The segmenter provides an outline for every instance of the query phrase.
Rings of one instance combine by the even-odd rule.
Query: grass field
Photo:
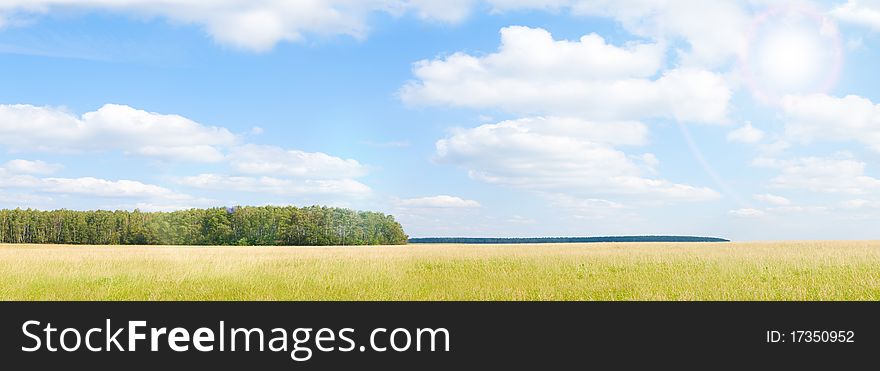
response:
[[[414,245],[394,247],[340,247],[318,248],[288,247],[88,247],[32,245],[0,245],[0,299],[5,300],[880,300],[880,242],[785,242],[777,243],[666,244],[431,245]]]

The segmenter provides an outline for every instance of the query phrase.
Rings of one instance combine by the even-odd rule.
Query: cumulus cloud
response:
[[[762,210],[751,208],[740,208],[742,209],[737,209],[729,211],[729,214],[735,216],[739,217],[748,218],[761,217],[766,215],[766,212]]]
[[[787,136],[805,143],[822,140],[841,141],[857,141],[880,153],[880,106],[873,103],[869,99],[853,95],[849,95],[841,98],[820,94],[803,96],[787,96],[782,99],[782,108],[786,121],[785,132]]]
[[[779,169],[780,174],[769,181],[771,187],[786,189],[800,189],[816,192],[854,194],[861,194],[874,193],[880,191],[880,180],[865,174],[867,164],[844,154],[838,157],[831,158],[821,157],[807,157],[788,160],[766,159],[767,158],[757,159],[754,165]]]
[[[297,150],[289,150],[274,146],[250,144],[232,148],[229,155],[230,164],[234,170],[244,174],[283,176],[318,179],[356,178],[367,174],[367,168],[354,159],[344,159],[319,152],[314,153]]]
[[[458,22],[469,16],[475,3],[480,2],[477,0],[406,0],[402,1],[384,1],[388,4],[403,10],[409,9],[415,12],[419,18],[433,21],[454,22]]]
[[[646,0],[471,0],[459,0],[452,2],[451,8],[461,13],[466,4],[475,5],[483,3],[496,13],[527,9],[557,12],[563,11],[577,16],[599,16],[613,19],[619,23],[628,31],[636,35],[657,40],[681,40],[685,45],[678,51],[681,63],[688,65],[720,66],[726,63],[743,51],[747,43],[747,33],[753,17],[749,13],[750,5],[765,3],[766,1],[719,0],[715,1],[671,0],[656,1]],[[440,1],[422,0],[418,3],[446,4],[450,1]]]
[[[654,1],[650,0],[487,0],[496,11],[516,10],[526,8],[534,9],[565,10],[576,15],[609,17],[617,21],[628,31],[636,35],[655,39],[682,40],[687,46],[679,51],[682,64],[715,66],[722,65],[742,51],[747,43],[747,30],[752,18],[747,10],[748,5],[746,1],[732,0],[706,1],[674,0]]]
[[[880,31],[880,1],[874,0],[848,0],[847,2],[838,6],[831,11],[831,14],[839,20],[868,27],[876,31]]]
[[[571,213],[572,217],[576,219],[584,219],[599,220],[613,217],[615,218],[626,217],[635,218],[634,208],[618,202],[597,198],[593,198],[588,195],[575,195],[559,193],[550,193],[542,192],[540,195],[551,205],[558,209],[566,210]]]
[[[31,175],[5,175],[0,172],[0,187],[7,188],[19,189],[46,194],[55,194],[115,199],[132,199],[151,200],[165,202],[185,202],[195,200],[191,196],[175,192],[167,188],[132,180],[108,180],[91,177],[71,178],[42,178]],[[37,194],[30,194],[31,197],[41,197]]]
[[[5,203],[14,203],[18,208],[24,203],[28,206],[35,204],[47,206],[54,200],[46,195],[59,195],[108,200],[120,200],[129,203],[162,205],[162,207],[156,206],[155,210],[170,210],[186,208],[205,203],[209,200],[200,199],[156,185],[133,180],[110,180],[91,177],[71,178],[43,178],[27,174],[4,174],[4,169],[0,167],[0,188],[22,190],[27,193],[16,193],[17,200],[6,199]]]
[[[611,45],[596,34],[587,35],[576,41],[555,40],[546,30],[518,26],[501,29],[501,46],[497,52],[483,56],[456,53],[448,57],[416,62],[413,72],[417,79],[406,84],[400,91],[401,100],[411,105],[444,105],[464,107],[500,109],[514,113],[562,115],[604,120],[642,119],[649,117],[667,117],[689,122],[721,122],[725,120],[731,92],[721,75],[697,69],[677,69],[664,72],[657,80],[649,78],[658,73],[664,58],[662,44],[631,43],[623,47]]]
[[[36,151],[65,153],[87,151],[117,150],[137,155],[201,162],[215,162],[223,159],[221,147],[234,144],[237,138],[225,128],[206,126],[181,116],[154,113],[136,109],[128,106],[108,104],[95,111],[78,116],[58,108],[19,104],[15,105],[0,105],[0,146],[12,152],[31,152]]]
[[[863,199],[853,199],[840,202],[838,205],[839,208],[846,210],[854,211],[859,210],[876,209],[880,209],[880,201],[875,201]]]
[[[646,132],[642,124],[634,122],[612,123],[598,123],[572,119],[550,118],[528,118],[480,126],[472,129],[460,129],[436,144],[438,161],[453,164],[467,169],[472,179],[535,191],[576,195],[638,195],[669,200],[705,200],[717,198],[719,194],[712,189],[673,183],[665,180],[648,178],[643,175],[652,172],[657,163],[654,156],[628,156],[613,145],[638,145],[645,141]]]
[[[163,187],[130,180],[119,180],[115,181],[90,177],[85,177],[81,178],[46,178],[41,180],[42,184],[41,190],[45,192],[67,194],[78,194],[105,197],[123,197],[146,198],[173,199],[188,199],[188,196],[182,195]]]
[[[373,9],[381,5],[382,1],[312,0],[289,1],[281,0],[255,1],[239,0],[223,1],[169,0],[160,2],[141,0],[24,0],[0,2],[0,13],[13,14],[41,14],[69,10],[102,11],[151,17],[163,17],[175,22],[201,25],[216,41],[233,46],[260,51],[268,50],[282,40],[300,40],[304,33],[345,34],[360,37],[366,32],[364,17]]]
[[[437,196],[403,199],[396,202],[399,207],[410,208],[476,208],[481,206],[479,202],[472,200],[463,199],[459,197],[446,195],[439,195]]]
[[[776,195],[770,194],[760,194],[752,196],[754,199],[760,201],[773,205],[778,206],[786,206],[791,204],[790,200],[784,197]]]
[[[759,208],[742,208],[729,211],[730,215],[742,218],[758,218],[766,216],[783,216],[788,217],[807,214],[826,214],[832,212],[841,211],[833,207],[823,206],[773,206],[775,207]]]
[[[229,191],[255,193],[266,193],[287,196],[314,195],[362,196],[370,193],[371,189],[364,184],[352,179],[290,179],[265,176],[258,177],[244,176],[232,176],[216,174],[200,174],[200,175],[181,178],[177,183],[195,188],[223,191]]]
[[[0,146],[10,152],[54,152],[70,154],[95,151],[120,151],[124,153],[148,157],[200,162],[224,162],[238,176],[206,174],[185,178],[182,183],[198,188],[289,195],[314,194],[361,195],[371,192],[368,186],[352,179],[366,175],[368,168],[355,160],[341,158],[318,152],[309,152],[255,144],[238,144],[238,138],[225,128],[205,126],[181,116],[153,113],[121,105],[106,105],[96,111],[77,116],[62,109],[27,105],[0,105]],[[191,197],[178,194],[166,188],[133,180],[107,180],[90,177],[70,178],[39,178],[59,170],[61,166],[40,161],[12,160],[0,166],[0,186],[30,189],[39,192],[109,198],[122,197],[143,199],[142,204],[164,209],[172,209],[191,205],[180,201],[192,201]]]
[[[4,19],[21,15],[29,16],[74,10],[79,12],[100,11],[142,17],[161,17],[176,23],[200,25],[213,39],[220,43],[254,51],[266,51],[283,41],[298,41],[310,34],[325,35],[347,35],[357,38],[365,37],[369,29],[367,22],[372,13],[379,12],[395,15],[414,13],[423,19],[447,22],[457,22],[468,16],[475,1],[467,0],[265,0],[258,1],[242,0],[206,1],[202,0],[165,0],[161,1],[139,0],[11,0],[0,2],[0,26],[4,25]]]
[[[731,142],[737,142],[749,144],[754,144],[760,142],[764,137],[765,133],[761,130],[752,126],[752,124],[747,122],[741,127],[731,131],[727,135],[727,140]]]
[[[309,152],[285,149],[275,146],[249,144],[230,148],[227,158],[233,175],[209,173],[179,178],[177,183],[195,188],[219,191],[245,192],[255,194],[261,193],[288,196],[319,195],[330,195],[348,197],[359,197],[371,193],[371,189],[366,185],[353,179],[367,174],[367,167],[352,159],[345,159],[318,152]]]
[[[18,15],[31,16],[73,10],[82,12],[99,11],[142,17],[161,17],[176,23],[200,25],[216,42],[256,51],[266,51],[281,41],[299,41],[311,34],[326,35],[348,35],[358,38],[364,38],[369,32],[368,18],[374,13],[381,12],[398,16],[409,13],[429,21],[458,22],[469,16],[473,10],[487,8],[494,12],[534,9],[568,12],[575,15],[611,17],[633,34],[656,39],[682,39],[688,46],[680,51],[683,62],[720,64],[732,56],[746,41],[744,34],[749,21],[743,1],[729,0],[697,2],[685,0],[648,1],[644,0],[295,0],[226,0],[222,1],[176,0],[153,1],[145,0],[11,0],[0,2],[0,28]],[[851,18],[872,20],[868,8],[852,1],[854,5],[834,11],[843,19]]]
[[[48,163],[40,160],[34,161],[18,159],[12,160],[0,165],[0,176],[8,173],[13,174],[46,175],[54,173],[63,168],[63,165]]]
[[[0,189],[0,205],[13,208],[17,207],[21,207],[22,203],[28,205],[28,207],[40,209],[44,209],[53,202],[53,198],[48,196],[37,195],[26,193],[7,193]]]

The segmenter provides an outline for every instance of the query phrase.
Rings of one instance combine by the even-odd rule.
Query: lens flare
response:
[[[776,104],[784,95],[797,94],[823,93],[830,91],[837,81],[842,63],[842,51],[840,34],[833,22],[817,11],[806,7],[796,6],[774,8],[756,17],[748,34],[749,38],[748,46],[741,55],[740,64],[745,81],[755,97],[768,104]]]
[[[769,84],[784,90],[799,90],[807,88],[814,83],[821,70],[822,47],[817,40],[807,33],[800,30],[779,30],[768,36],[760,50],[758,64],[758,73],[765,77]]]

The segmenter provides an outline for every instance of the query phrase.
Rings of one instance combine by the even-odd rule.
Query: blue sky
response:
[[[393,213],[412,236],[532,236],[650,234],[714,235],[738,240],[878,238],[875,226],[880,217],[880,95],[876,77],[880,23],[880,1],[762,1],[408,0],[194,1],[92,0],[0,1],[0,194],[0,207],[167,210],[230,205],[333,205]]]

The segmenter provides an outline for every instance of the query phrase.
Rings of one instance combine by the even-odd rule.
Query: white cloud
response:
[[[531,218],[524,217],[520,215],[514,215],[504,221],[511,224],[521,225],[525,225],[534,224],[538,223],[538,220]]]
[[[632,42],[620,47],[607,43],[603,37],[595,33],[588,34],[575,41],[555,40],[550,32],[543,29],[518,26],[510,26],[500,30],[501,44],[497,53],[490,54],[476,60],[484,68],[493,70],[499,78],[509,77],[535,79],[548,76],[555,79],[588,80],[614,80],[633,77],[647,78],[656,74],[662,66],[665,58],[665,47],[659,43],[644,43]]]
[[[576,209],[583,211],[608,210],[624,209],[628,207],[624,205],[616,202],[602,199],[586,198],[577,198],[561,194],[547,195],[553,202],[554,206]]]
[[[853,210],[876,209],[880,209],[880,202],[862,199],[854,199],[848,200],[839,203],[839,207],[846,210]]]
[[[827,206],[777,206],[779,207],[768,208],[767,211],[772,213],[786,215],[812,213],[810,214],[826,213],[830,211],[834,211],[833,209]]]
[[[840,5],[832,10],[831,14],[840,20],[868,27],[876,31],[880,31],[880,1],[872,0],[849,0],[844,4]]]
[[[791,204],[790,200],[784,197],[776,195],[770,194],[760,194],[752,196],[754,199],[760,201],[773,205],[778,206],[787,206]]]
[[[96,111],[86,113],[79,117],[59,108],[39,107],[28,105],[0,105],[0,146],[11,152],[70,152],[116,150],[138,155],[201,162],[214,162],[224,159],[220,148],[236,143],[236,137],[225,128],[205,126],[178,115],[165,115],[138,110],[128,106],[107,104]]]
[[[0,3],[0,28],[6,23],[14,23],[17,15],[28,17],[56,12],[77,12],[101,11],[144,18],[159,17],[178,23],[200,25],[216,42],[256,51],[266,51],[281,41],[299,41],[310,34],[327,35],[348,35],[358,38],[364,38],[369,31],[368,19],[373,13],[382,12],[397,16],[410,13],[428,21],[458,22],[466,18],[475,9],[488,8],[495,12],[535,9],[554,11],[567,11],[576,15],[612,17],[635,35],[657,39],[684,40],[688,47],[680,51],[683,63],[720,65],[734,55],[746,42],[745,33],[750,20],[744,9],[744,2],[733,0],[710,1],[672,0],[659,1],[639,0],[294,0],[233,0],[213,1],[191,0],[8,0]]]
[[[752,124],[747,122],[741,127],[731,131],[727,135],[727,140],[733,142],[737,142],[749,144],[754,144],[760,142],[764,137],[764,132],[752,126]]]
[[[144,198],[175,199],[180,200],[189,198],[188,196],[182,195],[163,187],[130,180],[120,180],[114,181],[89,177],[81,178],[46,178],[41,180],[41,190],[44,192],[66,194],[77,194],[103,197]]]
[[[841,203],[841,206],[848,209],[859,209],[867,206],[871,204],[872,204],[872,202],[867,200],[861,199],[856,199],[852,200],[848,200]]]
[[[826,214],[830,212],[837,211],[833,208],[822,206],[777,206],[760,209],[754,208],[744,208],[732,210],[728,212],[730,215],[743,218],[758,218],[770,215],[775,216],[784,216],[788,217],[795,216],[801,216],[805,214]]]
[[[573,218],[597,220],[613,217],[619,218],[624,216],[634,218],[633,208],[620,203],[604,199],[592,198],[588,195],[573,195],[558,193],[542,193],[541,196],[548,200],[549,204],[558,209],[564,209],[571,212]]]
[[[11,160],[0,166],[0,176],[4,175],[4,173],[17,174],[40,175],[45,175],[54,173],[63,168],[63,166],[59,164],[53,164],[42,161],[34,161],[17,159],[15,160]]]
[[[488,0],[499,10],[511,10],[523,8],[567,9],[572,13],[578,15],[594,15],[612,18],[621,23],[624,28],[633,34],[660,40],[683,40],[688,47],[679,51],[682,63],[686,65],[701,65],[714,66],[723,65],[743,50],[747,42],[747,30],[752,19],[746,9],[746,2],[737,0],[703,1],[681,0]]]
[[[213,174],[202,174],[196,176],[184,177],[179,180],[180,184],[196,188],[212,190],[257,193],[266,193],[289,196],[308,195],[362,196],[370,193],[371,189],[364,184],[352,179],[314,179],[296,180],[264,176],[260,177],[232,176]]]
[[[624,47],[609,45],[598,35],[590,34],[577,41],[555,41],[546,30],[523,27],[508,27],[501,30],[501,46],[497,52],[481,57],[458,53],[444,58],[416,63],[413,71],[418,80],[407,83],[399,92],[403,101],[412,105],[447,105],[474,108],[495,108],[517,113],[562,115],[604,120],[639,119],[650,117],[668,117],[690,122],[721,122],[725,120],[731,91],[720,75],[703,70],[681,69],[667,71],[654,81],[649,77],[657,74],[664,58],[661,44],[631,43]]]
[[[187,208],[207,204],[211,200],[199,199],[156,185],[133,180],[110,180],[91,177],[71,178],[41,178],[31,175],[14,174],[10,175],[4,175],[0,167],[0,188],[8,188],[24,190],[28,193],[16,193],[17,200],[2,196],[2,202],[15,205],[15,207],[41,205],[48,208],[55,200],[45,194],[52,194],[90,199],[104,199],[123,200],[140,204],[152,204],[157,206],[153,209],[171,210]],[[139,207],[135,205],[127,208]]]
[[[479,202],[472,200],[463,199],[459,197],[444,195],[438,195],[438,196],[404,199],[397,201],[397,205],[400,207],[411,208],[476,208],[481,206]]]
[[[805,143],[822,140],[841,141],[859,141],[873,150],[880,152],[880,105],[876,105],[868,99],[859,96],[851,95],[841,98],[820,94],[804,96],[785,96],[782,101],[782,107],[786,122],[785,131],[787,136]]]
[[[718,198],[719,194],[711,189],[674,183],[664,180],[647,178],[642,175],[656,165],[656,157],[630,156],[614,148],[614,145],[636,145],[644,142],[646,132],[642,124],[630,122],[616,123],[598,123],[572,119],[548,118],[529,118],[481,126],[471,129],[461,129],[436,144],[438,161],[457,165],[468,170],[471,177],[484,182],[543,192],[583,196],[604,195],[632,195],[671,200],[705,200]]]
[[[230,164],[234,170],[244,174],[249,174],[279,176],[286,176],[315,179],[332,179],[361,177],[367,173],[367,168],[354,159],[345,159],[318,152],[313,153],[296,150],[286,150],[279,147],[249,144],[231,149],[229,157]]]
[[[185,178],[182,183],[199,188],[225,191],[295,195],[311,194],[362,195],[370,192],[369,187],[352,179],[367,174],[367,168],[356,160],[339,158],[320,152],[313,153],[255,144],[237,145],[238,138],[225,128],[204,126],[181,116],[152,113],[120,105],[108,105],[78,117],[62,109],[24,105],[0,105],[0,146],[11,152],[30,152],[37,151],[67,153],[98,151],[116,151],[143,156],[203,162],[226,162],[234,173],[248,176],[233,176],[206,174]],[[134,180],[108,180],[91,177],[70,178],[42,177],[57,171],[61,166],[40,161],[12,160],[0,166],[0,187],[29,189],[36,192],[107,198],[128,198],[140,201],[123,205],[168,210],[188,207],[199,200],[163,187]]]
[[[53,198],[46,196],[37,195],[25,193],[7,193],[0,189],[0,205],[4,205],[4,207],[10,207],[12,208],[19,207],[23,204],[31,208],[44,209],[53,202]]]
[[[356,38],[364,38],[370,29],[367,22],[372,13],[381,12],[397,15],[412,12],[424,19],[448,22],[457,22],[468,16],[474,2],[470,0],[262,0],[224,0],[220,1],[188,0],[9,0],[0,2],[0,26],[4,24],[3,19],[20,15],[29,16],[74,10],[79,12],[100,11],[142,17],[162,17],[175,23],[194,24],[201,26],[216,42],[255,51],[266,51],[283,41],[300,41],[309,34],[326,35],[349,35]]]
[[[420,18],[428,20],[436,20],[446,22],[458,22],[470,15],[473,5],[478,2],[475,0],[407,0],[403,1],[384,1],[387,3],[398,3],[397,7],[404,8],[411,8]]]
[[[866,194],[880,191],[880,179],[865,175],[866,163],[854,159],[847,155],[843,155],[837,158],[808,157],[791,160],[759,159],[753,163],[758,166],[777,168],[781,173],[770,181],[770,186],[783,189],[801,189],[816,192],[853,194]]]
[[[17,13],[40,14],[69,10],[102,11],[150,17],[162,17],[178,23],[189,23],[201,25],[218,42],[261,52],[270,49],[277,43],[284,40],[296,41],[302,39],[304,33],[335,34],[344,34],[360,37],[366,32],[365,18],[371,10],[383,6],[384,1],[322,0],[302,0],[296,1],[274,0],[259,1],[237,0],[213,1],[191,0],[168,0],[159,2],[143,0],[14,0],[0,3],[0,13],[13,14]]]
[[[729,214],[739,217],[748,218],[761,217],[766,215],[766,212],[762,210],[751,208],[743,208],[741,209],[737,209],[729,211]]]
[[[205,174],[180,178],[178,183],[192,187],[207,190],[273,194],[287,196],[320,195],[350,196],[356,197],[371,194],[371,189],[364,184],[353,179],[367,174],[367,168],[356,160],[340,158],[319,152],[307,152],[296,150],[289,150],[274,146],[248,144],[231,148],[227,159],[232,170],[237,175]]]
[[[538,135],[563,139],[567,137],[573,142],[581,139],[603,144],[637,146],[646,144],[648,139],[648,131],[645,125],[637,121],[603,122],[589,121],[575,118],[559,117],[532,117],[514,120],[510,120],[495,124],[487,124],[471,129],[460,129],[452,137],[442,141],[443,145],[455,145],[460,153],[476,154],[477,148],[467,148],[467,142],[456,143],[460,140],[466,140],[479,137],[487,140],[498,133],[503,132],[513,135],[522,134],[526,140]],[[449,156],[441,150],[439,142],[438,149],[443,156]],[[551,146],[539,146],[540,143],[534,143],[538,148]],[[558,151],[552,148],[544,148],[549,151]]]
[[[7,188],[35,188],[39,187],[43,184],[41,179],[32,175],[13,174],[0,168],[0,187]]]
[[[792,147],[791,143],[784,139],[780,139],[760,145],[759,148],[763,155],[768,156],[776,156],[782,153]]]

